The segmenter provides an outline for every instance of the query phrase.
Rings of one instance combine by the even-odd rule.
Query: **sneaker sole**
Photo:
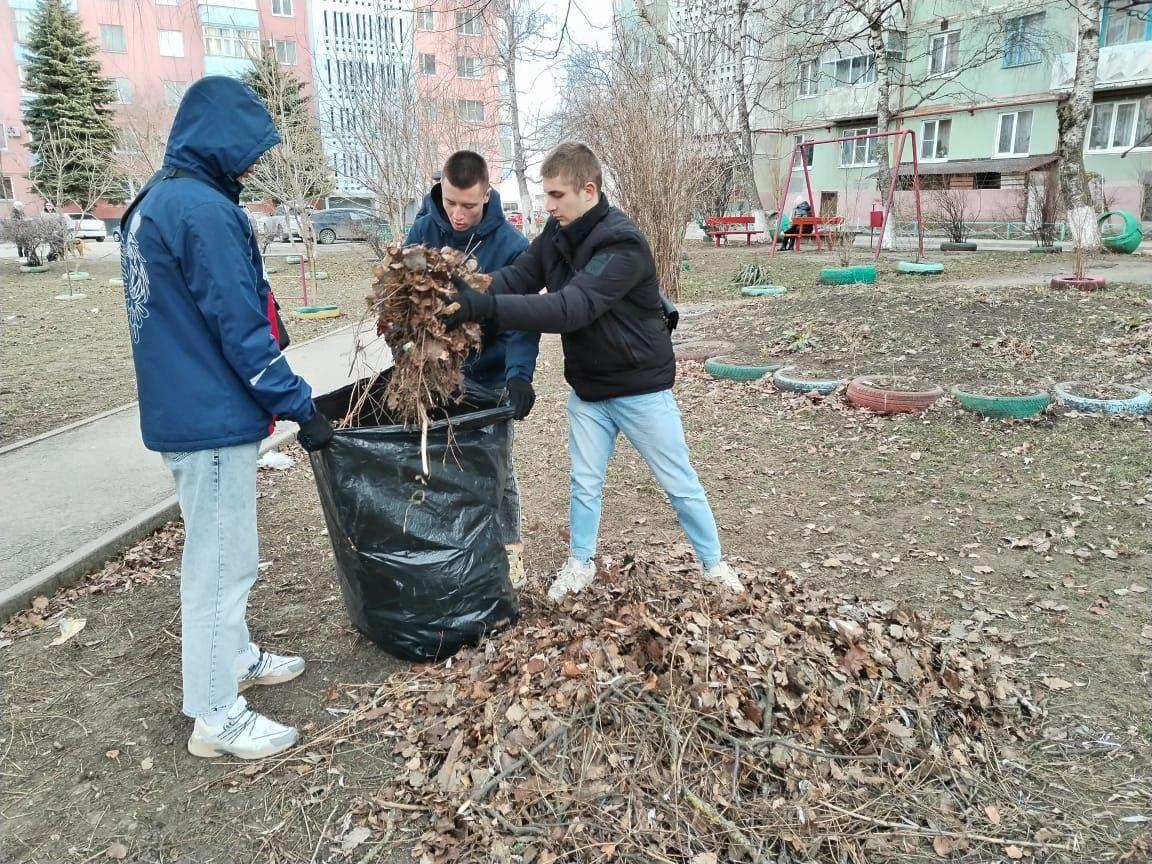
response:
[[[238,692],[243,692],[254,686],[267,686],[285,683],[293,680],[302,675],[305,670],[302,668],[295,672],[274,676],[250,679],[238,683]]]
[[[298,733],[291,741],[277,746],[261,749],[261,751],[237,749],[230,749],[194,738],[189,739],[187,745],[188,752],[194,756],[202,758],[216,758],[227,756],[249,761],[265,759],[279,754],[296,746],[299,741]]]

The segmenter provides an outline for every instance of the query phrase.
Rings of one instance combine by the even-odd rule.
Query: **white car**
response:
[[[82,239],[102,242],[107,239],[108,233],[106,225],[102,220],[82,214],[74,213],[66,214],[74,236]]]

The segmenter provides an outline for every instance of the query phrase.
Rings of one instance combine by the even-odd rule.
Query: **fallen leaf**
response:
[[[148,771],[152,769],[154,765],[154,761],[151,757],[147,757],[141,761],[140,768],[145,771]]]
[[[718,858],[715,852],[702,852],[694,856],[691,860],[691,864],[718,864]]]
[[[825,560],[822,564],[823,567],[833,569],[838,568],[842,566],[842,562],[837,558],[833,557]]]
[[[1073,684],[1063,679],[1055,677],[1046,677],[1041,679],[1043,684],[1051,690],[1056,691],[1062,691],[1072,689]]]
[[[993,568],[989,566],[985,565],[979,565],[972,568],[973,572],[978,574],[985,575],[990,574],[995,572]]]
[[[1024,851],[1015,845],[1010,845],[1005,848],[1005,852],[1008,857],[1014,860],[1021,860],[1024,856]]]
[[[999,809],[994,805],[985,805],[984,810],[991,824],[999,826],[1001,822],[1001,815]]]
[[[105,756],[109,759],[114,760],[118,760],[121,752],[117,749],[110,749],[112,750],[106,751]]]
[[[107,858],[115,860],[124,860],[127,856],[129,849],[119,842],[113,842],[107,849],[105,854]]]
[[[38,596],[32,600],[32,609],[37,612],[41,612],[47,609],[49,602],[48,598],[44,596]]]
[[[371,829],[367,827],[361,826],[351,830],[341,841],[341,847],[344,852],[349,852],[355,849],[371,836]]]
[[[64,617],[59,620],[60,633],[55,639],[50,642],[50,646],[58,646],[62,645],[84,629],[86,625],[86,619],[82,618],[72,618]]]
[[[526,712],[520,703],[513,703],[505,712],[506,719],[514,725],[518,725],[526,716]]]
[[[933,840],[933,849],[940,857],[949,857],[955,851],[956,847],[955,842],[950,838],[938,834]]]

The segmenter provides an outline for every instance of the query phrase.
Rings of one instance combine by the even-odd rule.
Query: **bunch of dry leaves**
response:
[[[487,291],[491,278],[476,271],[475,261],[465,252],[449,248],[437,249],[393,243],[387,247],[382,262],[375,267],[372,294],[366,298],[370,312],[377,320],[377,334],[383,336],[392,351],[395,365],[385,394],[387,408],[403,423],[426,424],[429,410],[446,404],[461,393],[464,380],[463,368],[466,356],[481,345],[480,326],[469,323],[452,331],[446,331],[442,316],[457,310],[451,278],[458,276],[480,291]],[[344,425],[355,425],[364,402],[355,401]],[[367,385],[362,392],[363,399],[370,398],[373,388]]]
[[[504,861],[543,864],[557,860],[671,862],[866,861],[892,854],[947,854],[979,841],[1020,852],[1044,843],[982,835],[980,828],[1014,824],[982,795],[1000,774],[994,737],[1028,738],[1040,709],[1008,673],[1013,661],[993,645],[949,633],[949,623],[892,601],[873,601],[816,590],[784,572],[752,576],[747,595],[729,595],[701,582],[687,553],[610,566],[587,591],[567,600],[563,612],[539,608],[529,592],[522,624],[440,665],[415,667],[362,697],[346,719],[353,724],[382,723],[396,731],[395,757],[405,766],[373,799],[359,801],[343,824],[363,836],[384,833],[395,808],[428,810],[434,817],[412,854],[423,863]]]

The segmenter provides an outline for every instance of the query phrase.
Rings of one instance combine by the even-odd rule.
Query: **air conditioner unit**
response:
[[[5,129],[6,135],[9,137],[20,137],[21,131],[19,127],[15,126],[6,126]]]

